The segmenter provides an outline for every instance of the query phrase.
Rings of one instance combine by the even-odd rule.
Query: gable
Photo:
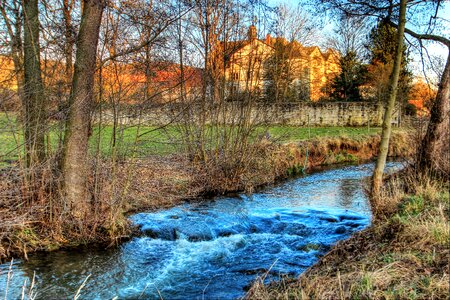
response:
[[[245,56],[250,54],[251,53],[255,55],[267,55],[273,52],[273,47],[270,46],[266,44],[259,40],[255,40],[250,43],[246,44],[233,54],[233,56]]]

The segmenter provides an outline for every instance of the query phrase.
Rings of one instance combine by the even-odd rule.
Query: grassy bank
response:
[[[449,291],[449,263],[450,255],[449,244],[450,240],[449,223],[449,189],[448,182],[433,181],[425,177],[417,177],[404,173],[394,178],[387,184],[384,196],[376,204],[378,213],[371,227],[338,244],[315,265],[308,270],[298,279],[285,279],[267,286],[258,281],[248,293],[248,299],[448,299]]]
[[[63,206],[58,202],[60,198],[52,194],[52,188],[47,188],[42,191],[42,202],[37,199],[31,206],[20,188],[22,176],[16,168],[9,168],[7,173],[3,173],[0,190],[3,201],[0,205],[2,220],[0,227],[0,257],[17,256],[24,256],[28,253],[41,250],[47,251],[89,243],[113,244],[130,235],[130,226],[125,216],[131,212],[169,207],[188,200],[235,191],[246,191],[251,192],[254,188],[272,183],[317,166],[345,162],[358,162],[373,158],[376,154],[379,141],[379,135],[359,135],[352,137],[326,137],[285,144],[268,139],[264,139],[253,145],[252,155],[245,163],[247,167],[240,169],[240,165],[229,166],[228,161],[220,161],[212,165],[199,165],[180,154],[173,154],[162,156],[149,156],[142,158],[131,158],[115,162],[105,161],[98,165],[94,165],[91,170],[97,174],[92,176],[92,189],[99,189],[92,202],[92,213],[86,221],[85,231],[75,230],[72,224],[60,218],[65,218],[64,211],[57,210]],[[389,155],[398,157],[409,155],[410,139],[406,132],[397,132],[394,136]],[[58,183],[57,179],[50,184]],[[46,203],[55,205],[49,207]],[[55,199],[50,201],[44,199]]]

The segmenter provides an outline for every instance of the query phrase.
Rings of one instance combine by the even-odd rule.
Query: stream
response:
[[[12,278],[9,280],[8,299],[20,299],[24,280],[29,284],[35,274],[35,291],[38,299],[64,299],[73,298],[81,284],[89,276],[82,290],[80,299],[171,299],[232,299],[242,297],[249,286],[257,276],[266,275],[266,281],[279,279],[280,275],[297,276],[313,264],[337,242],[370,225],[371,213],[367,198],[363,189],[363,180],[372,174],[373,164],[362,165],[333,167],[266,188],[249,196],[242,194],[231,197],[221,197],[193,204],[185,204],[161,211],[135,214],[129,218],[140,228],[142,234],[114,249],[81,248],[76,250],[34,254],[29,257],[29,261],[15,260],[12,266],[8,263],[0,265],[0,299],[4,297],[8,271],[11,267]],[[391,162],[386,166],[391,171],[401,167],[401,163]]]

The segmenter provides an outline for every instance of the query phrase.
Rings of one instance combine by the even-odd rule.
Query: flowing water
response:
[[[371,216],[368,202],[363,190],[363,180],[371,174],[373,164],[349,166],[319,172],[271,187],[249,196],[224,197],[193,204],[186,204],[162,211],[136,214],[131,217],[132,221],[139,226],[142,234],[117,248],[108,250],[83,248],[75,250],[33,255],[28,262],[16,261],[12,264],[12,277],[9,281],[9,299],[19,298],[25,278],[29,282],[35,273],[36,289],[39,299],[51,299],[72,298],[85,279],[89,276],[81,293],[82,299],[110,299],[116,296],[120,299],[231,299],[243,296],[246,289],[258,275],[267,274],[267,280],[276,280],[282,274],[297,276],[314,263],[337,242],[368,226]],[[6,279],[10,264],[2,264],[0,268],[0,299],[4,294]],[[401,167],[399,163],[389,163],[388,168],[393,169]]]

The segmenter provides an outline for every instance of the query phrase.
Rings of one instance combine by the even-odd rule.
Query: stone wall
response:
[[[362,102],[321,102],[317,103],[298,103],[280,106],[279,108],[278,115],[275,119],[276,123],[283,124],[301,126],[364,126],[368,124],[372,126],[381,126],[383,118],[383,113],[384,109],[382,105]],[[395,113],[393,123],[398,124],[398,114]]]
[[[270,104],[265,104],[261,103],[253,107],[251,115],[252,119],[255,123],[266,123],[283,125],[302,126],[367,126],[369,121],[369,126],[381,126],[383,118],[383,106],[380,104],[376,104],[364,102],[330,102],[306,103],[298,102],[300,103]],[[122,124],[136,124],[140,122],[147,125],[162,125],[170,123],[174,124],[180,122],[183,114],[189,113],[190,118],[194,118],[195,114],[195,108],[187,105],[172,105],[163,106],[149,110],[141,114],[140,120],[138,117],[138,111],[130,109],[127,113],[121,113],[118,122]],[[227,103],[228,119],[230,123],[238,118],[242,107],[241,103]],[[107,111],[102,113],[102,122],[105,124],[113,124],[113,114]],[[399,113],[398,109],[394,114],[392,123],[397,126],[399,122]],[[94,117],[95,122],[99,122],[99,117],[97,113]],[[207,110],[214,111],[214,107]]]

